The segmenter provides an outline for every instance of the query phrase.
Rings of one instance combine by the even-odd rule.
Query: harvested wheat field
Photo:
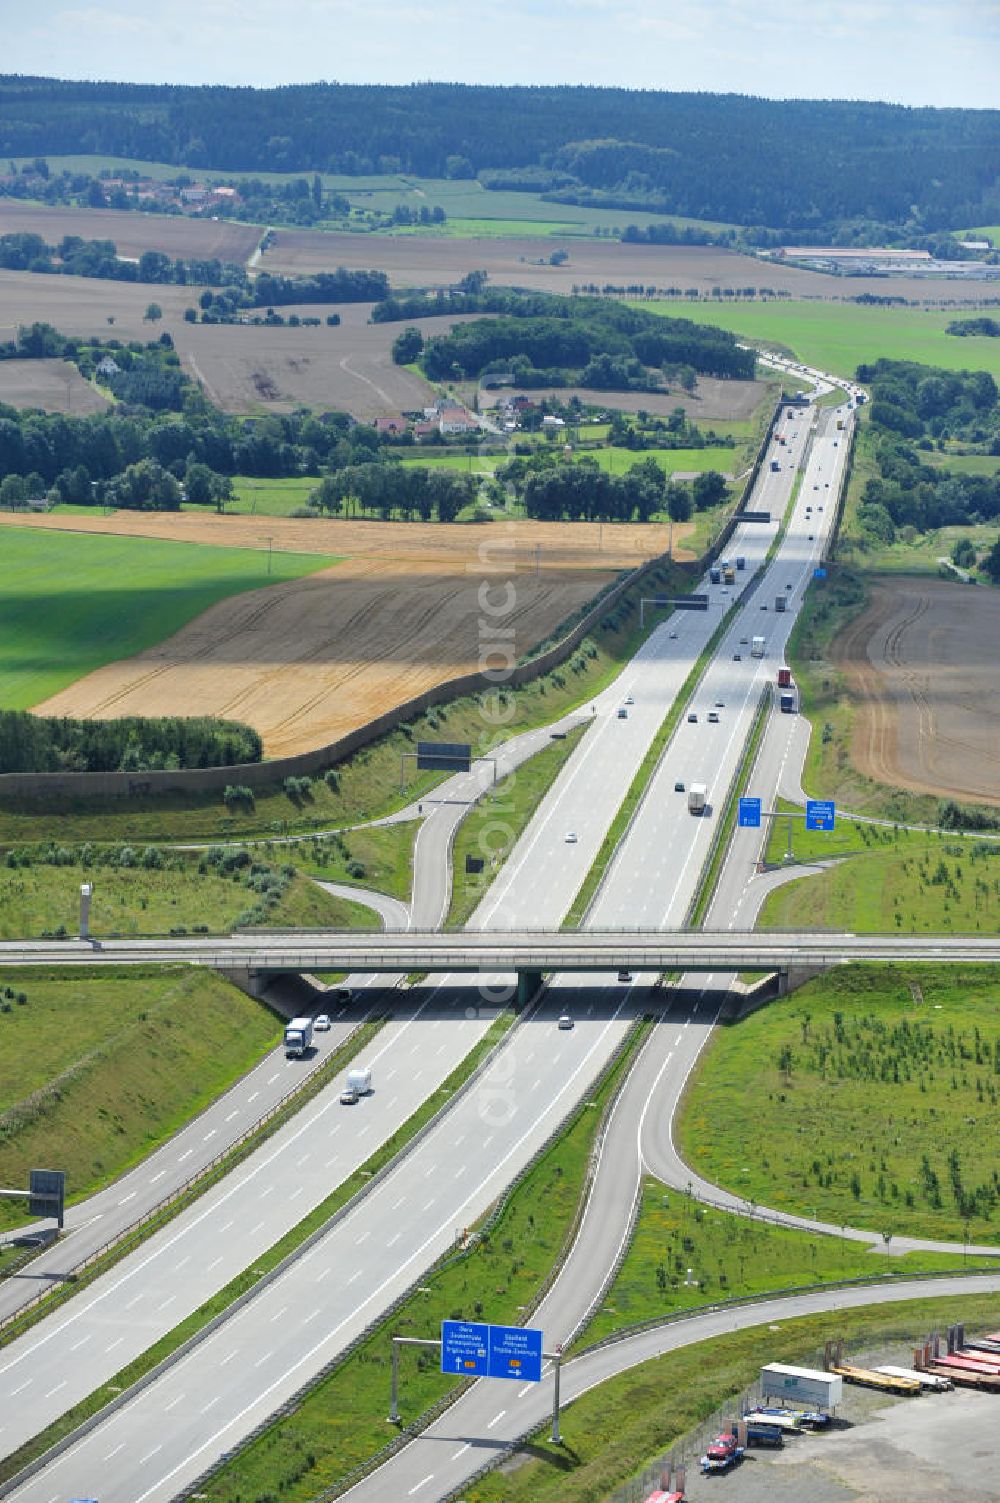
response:
[[[1000,593],[936,579],[881,578],[873,588],[870,604],[835,642],[835,659],[848,677],[857,700],[852,756],[859,771],[881,782],[918,792],[969,801],[1000,804],[1000,685],[997,678],[997,643],[1000,639]]]
[[[543,639],[621,570],[665,551],[665,528],[657,526],[604,527],[588,524],[499,523],[478,527],[268,518],[265,537],[258,517],[135,514],[108,517],[50,516],[30,518],[32,525],[264,548],[270,536],[275,547],[337,554],[344,562],[309,577],[231,598],[213,607],[169,639],[135,657],[97,670],[35,708],[39,713],[104,718],[130,714],[210,714],[246,720],[261,732],[268,756],[278,756],[321,746],[432,685],[478,667],[482,584],[493,587],[486,604],[511,608],[488,625],[510,631],[515,658]],[[9,526],[22,523],[14,515],[0,519]]]
[[[243,265],[256,249],[263,232],[261,227],[224,220],[126,210],[48,206],[5,197],[0,200],[0,233],[31,233],[40,235],[48,244],[56,244],[66,235],[77,235],[85,239],[113,240],[119,257],[137,259],[145,250],[159,250],[175,258],[215,258]]]
[[[0,402],[19,408],[36,408],[48,412],[69,414],[80,416],[106,411],[111,402],[94,385],[84,379],[71,362],[55,359],[14,359],[0,362]]]
[[[586,406],[631,412],[646,411],[655,415],[668,416],[679,406],[691,420],[707,424],[714,420],[746,420],[769,394],[770,389],[766,381],[730,379],[724,380],[701,375],[691,393],[680,387],[662,392],[621,392],[579,387],[531,389],[508,387],[493,390],[481,388],[479,396],[480,409],[484,410],[521,394],[535,402],[548,399],[566,403],[575,396]]]
[[[153,341],[166,329],[173,334],[189,325],[183,324],[183,309],[198,301],[199,287],[143,284],[70,276],[0,270],[0,339],[13,339],[18,325],[39,321],[51,323],[64,335]],[[144,319],[145,310],[152,300],[162,308],[163,321],[154,324]]]

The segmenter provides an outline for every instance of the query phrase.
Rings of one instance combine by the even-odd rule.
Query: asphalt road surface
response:
[[[403,1288],[485,1208],[585,1091],[624,1033],[634,1003],[615,983],[590,988],[570,1032],[555,1030],[554,1013],[581,990],[556,982],[538,1015],[519,1027],[483,1084],[457,1102],[445,1121],[311,1252],[157,1382],[16,1494],[47,1501],[67,1487],[96,1491],[104,1503],[168,1498],[279,1404]],[[557,923],[572,897],[662,717],[729,601],[718,592],[718,606],[705,616],[689,614],[654,632],[619,681],[596,702],[595,726],[570,758],[476,919],[480,924]],[[188,1282],[197,1282],[224,1238],[199,1201],[202,1241],[191,1239],[191,1267],[177,1295],[166,1298],[143,1261],[157,1252],[152,1246],[110,1277],[134,1286],[147,1318],[125,1317],[116,1292],[88,1290],[78,1314],[65,1311],[7,1350],[0,1371],[5,1448],[31,1433],[101,1379],[94,1366],[115,1371],[128,1357],[131,1329],[145,1328],[139,1348],[181,1318]],[[264,1246],[274,1242],[273,1209],[300,1181],[294,1151],[276,1171],[258,1173],[257,1188],[280,1191],[232,1218],[245,1267],[250,1219],[265,1210]],[[314,1109],[351,1123],[350,1138],[372,1121],[371,1148],[388,1130],[382,1107],[388,1092],[383,1086],[347,1120],[320,1097]],[[669,895],[654,886],[651,912],[665,912],[691,900],[699,863],[692,859]],[[779,513],[792,481],[787,466],[779,474],[763,473],[761,503]],[[610,879],[591,912],[595,925],[631,902]],[[747,556],[750,573],[770,541],[768,529],[760,528],[730,546]],[[486,1002],[465,1021],[474,1034],[504,977],[482,981]],[[416,1067],[425,1064],[436,1040],[414,1020]],[[796,533],[786,569],[800,567],[806,554]],[[441,1053],[463,1030],[434,1019],[444,1029]],[[635,698],[626,720],[618,719],[617,708],[626,692]],[[579,825],[580,833],[567,861],[565,833]],[[383,1081],[393,1052],[387,1044],[376,1078]],[[340,1159],[326,1186],[343,1176]],[[168,1433],[158,1421],[167,1411],[172,1415]],[[78,1323],[71,1343],[65,1320]],[[299,1142],[313,1144],[304,1124]]]

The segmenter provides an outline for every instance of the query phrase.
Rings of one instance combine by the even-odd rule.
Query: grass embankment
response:
[[[31,708],[101,665],[128,657],[160,642],[217,602],[235,594],[314,573],[337,562],[335,557],[274,552],[269,573],[267,555],[259,550],[215,547],[141,538],[70,533],[10,526],[3,530],[4,587],[0,602],[0,702],[7,708]]]
[[[439,1112],[514,1023],[512,1012],[500,1013],[480,1041],[435,1092],[418,1109],[377,1151],[307,1216],[248,1268],[137,1359],[18,1451],[0,1461],[0,1482],[8,1479],[161,1362],[229,1306],[298,1247],[365,1186],[374,1174],[387,1165],[430,1119]],[[366,1417],[380,1440],[370,1448],[375,1449],[386,1440],[382,1407],[385,1386],[383,1381],[378,1402]],[[349,1049],[352,1055],[365,1045],[380,1025],[371,1025]],[[367,1366],[360,1356],[351,1362],[352,1381],[358,1381],[358,1368],[364,1373]],[[277,1428],[268,1431],[255,1450],[283,1432]],[[339,1462],[337,1476],[353,1461]],[[507,1249],[502,1249],[501,1264],[507,1261]],[[426,1296],[416,1295],[413,1300],[422,1301]],[[491,1264],[494,1279],[499,1275]]]
[[[589,727],[588,722],[568,732],[563,740],[555,740],[515,771],[499,781],[469,813],[459,827],[454,843],[452,861],[452,890],[447,925],[457,927],[465,924],[489,887],[494,882],[527,824]],[[466,857],[483,859],[486,863],[481,873],[466,872]]]
[[[527,1444],[521,1465],[493,1472],[462,1490],[467,1503],[596,1503],[603,1503],[613,1490],[708,1419],[726,1401],[736,1398],[758,1378],[761,1365],[776,1361],[821,1367],[824,1340],[840,1336],[849,1350],[897,1343],[910,1348],[931,1329],[942,1329],[950,1322],[965,1320],[969,1331],[991,1328],[997,1320],[997,1296],[943,1296],[881,1308],[794,1319],[721,1336],[649,1361],[591,1390],[566,1409],[561,1418],[562,1445],[551,1445],[547,1426]]]
[[[963,1254],[911,1254],[887,1259],[850,1240],[788,1229],[706,1207],[648,1176],[643,1185],[642,1203],[633,1240],[615,1283],[577,1346],[587,1346],[625,1328],[731,1298],[766,1294],[770,1291],[854,1279],[871,1279],[888,1272],[908,1275],[945,1269],[963,1270]]]
[[[211,972],[190,968],[86,972],[4,969],[0,977],[0,1182],[13,1186],[26,1185],[29,1167],[52,1163],[66,1171],[68,1198],[73,1202],[105,1184],[144,1157],[249,1070],[281,1038],[279,1019]],[[23,1205],[3,1200],[0,1204],[0,1225],[9,1227],[25,1220]]]
[[[924,363],[951,370],[984,369],[1000,379],[1000,341],[984,336],[957,338],[945,334],[946,325],[954,320],[957,312],[914,307],[867,307],[841,302],[826,303],[793,301],[744,302],[717,299],[691,304],[676,301],[644,302],[635,305],[671,317],[679,316],[729,329],[748,340],[790,351],[804,364],[852,379],[859,364],[883,358]],[[761,277],[766,280],[766,268],[761,267]]]
[[[94,889],[90,912],[90,932],[96,936],[198,932],[225,933],[236,927],[345,928],[376,927],[370,909],[326,893],[286,864],[279,866],[246,851],[214,852],[199,856],[140,847],[105,851],[63,847],[48,851],[20,849],[7,854],[7,865],[0,866],[0,938],[12,938],[75,935],[78,931],[81,882],[92,882]]]
[[[392,1335],[435,1336],[444,1317],[518,1323],[539,1292],[573,1225],[601,1113],[647,1032],[640,1026],[630,1044],[576,1111],[542,1158],[517,1183],[499,1217],[464,1253],[446,1259],[422,1280],[421,1288],[302,1402],[292,1416],[272,1427],[200,1490],[211,1503],[234,1503],[241,1498],[280,1497],[283,1503],[304,1503],[380,1450],[388,1440],[384,1416],[388,1405]],[[401,1364],[400,1411],[407,1424],[456,1387],[454,1379],[440,1373],[436,1352],[404,1353]]]
[[[765,903],[759,926],[766,928],[830,929],[881,933],[996,932],[1000,917],[1000,842],[967,838],[954,834],[927,834],[892,826],[875,826],[840,820],[832,833],[806,832],[798,819],[793,835],[795,854],[801,860],[836,856],[846,858],[835,867],[772,891]],[[786,835],[781,827],[771,832],[767,859],[781,863]]]
[[[0,1483],[5,1482],[151,1370],[227,1308],[298,1246],[368,1180],[384,1149],[254,1263],[125,1368],[16,1451],[0,1459]],[[367,1023],[325,1060],[294,1100],[267,1122],[258,1133],[233,1149],[227,1157],[131,1236],[126,1237],[84,1271],[80,1282],[57,1285],[41,1304],[28,1311],[5,1333],[7,1344],[53,1312],[53,1308],[88,1286],[165,1226],[277,1132],[305,1102],[319,1094],[336,1072],[370,1044],[383,1026],[382,1020]]]
[[[253,808],[227,810],[218,792],[201,795],[172,794],[124,799],[83,799],[49,796],[43,799],[5,799],[0,802],[0,843],[132,839],[140,827],[145,840],[236,840],[336,828],[384,815],[421,796],[445,779],[448,774],[417,771],[412,755],[417,740],[469,741],[477,752],[490,746],[499,729],[510,735],[550,722],[597,693],[616,677],[651,629],[639,630],[639,598],[653,590],[688,590],[692,583],[689,572],[662,564],[605,611],[589,638],[566,663],[516,690],[508,689],[462,698],[430,710],[338,764],[332,784],[315,778],[306,792],[287,792],[280,783],[256,791]],[[400,759],[405,753],[406,792],[400,793]]]
[[[408,903],[412,891],[414,846],[420,822],[414,821],[348,830],[338,835],[318,837],[306,844],[292,848],[291,853],[300,869],[324,880],[361,886],[383,892]]]
[[[1000,1180],[995,1151],[998,1094],[1000,1090],[1000,981],[990,969],[852,967],[829,973],[751,1017],[717,1031],[689,1087],[679,1125],[679,1145],[683,1156],[701,1175],[757,1203],[820,1218],[832,1224],[1000,1245]]]

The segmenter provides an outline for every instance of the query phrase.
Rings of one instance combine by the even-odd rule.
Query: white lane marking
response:
[[[167,1171],[165,1169],[160,1171],[150,1179],[149,1183],[154,1184],[165,1175]]]
[[[402,1205],[406,1198],[405,1193],[397,1199],[390,1208],[391,1211],[395,1211],[398,1207]]]
[[[412,1496],[428,1483],[433,1480],[433,1474],[429,1474],[413,1487],[408,1490],[408,1496]]]
[[[140,1465],[148,1461],[162,1449],[162,1443],[160,1443],[140,1459]]]
[[[109,1353],[124,1341],[124,1337],[120,1336],[110,1343],[105,1349],[106,1353]]]
[[[30,1385],[33,1380],[29,1378],[26,1382],[22,1384],[18,1387],[11,1391],[10,1396],[13,1397],[21,1392]]]
[[[348,1285],[352,1283],[358,1279],[361,1275],[362,1270],[356,1270],[347,1281]]]
[[[164,1412],[169,1412],[184,1400],[185,1395],[182,1393],[169,1404],[165,1406]]]
[[[238,1353],[238,1349],[231,1351],[225,1358],[224,1356],[219,1365],[224,1366],[237,1357]]]
[[[176,1296],[175,1294],[170,1294],[157,1308],[161,1311],[166,1308],[175,1300]]]
[[[248,1104],[254,1101],[260,1095],[259,1091],[254,1091],[247,1099]]]
[[[104,1461],[108,1461],[125,1449],[125,1443],[123,1442],[117,1446],[104,1457]]]
[[[268,1079],[267,1084],[270,1085],[272,1084],[278,1079],[281,1072],[276,1072]]]
[[[225,1122],[227,1123],[233,1120],[235,1117],[239,1115],[239,1109],[233,1111],[225,1118]]]
[[[277,1313],[270,1317],[271,1323],[281,1318],[286,1312],[287,1306],[280,1309]]]
[[[75,1343],[69,1350],[73,1352],[77,1350],[88,1342],[91,1338],[91,1333],[89,1333],[80,1340]]]
[[[47,1392],[44,1396],[45,1399],[49,1399],[57,1393],[63,1388],[67,1386],[68,1380],[64,1380],[58,1384],[51,1390]]]
[[[269,1351],[263,1354],[254,1364],[254,1368],[258,1368],[270,1359],[272,1353]]]
[[[516,1394],[517,1399],[521,1399],[531,1391],[536,1386],[532,1383],[527,1383],[522,1389],[518,1391],[517,1396]]]
[[[217,1129],[213,1128],[208,1133],[204,1135],[203,1142],[206,1142],[216,1135]]]
[[[504,1417],[507,1411],[503,1409],[489,1422],[487,1423],[486,1428],[491,1430]]]
[[[188,1149],[185,1153],[180,1156],[177,1162],[180,1163],[184,1162],[194,1151],[192,1147],[192,1149]]]
[[[450,1457],[451,1461],[457,1460],[471,1448],[470,1443],[466,1443],[455,1453]]]

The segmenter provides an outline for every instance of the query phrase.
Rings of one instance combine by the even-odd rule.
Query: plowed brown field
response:
[[[137,259],[145,250],[158,250],[176,258],[214,258],[242,265],[252,255],[263,233],[261,227],[228,221],[127,210],[51,207],[5,197],[0,200],[0,233],[32,233],[41,235],[48,244],[58,243],[65,235],[77,235],[85,239],[111,239],[120,257]]]
[[[1000,803],[1000,683],[997,676],[997,644],[1000,639],[1000,593],[941,580],[882,578],[873,589],[870,604],[835,642],[835,659],[851,681],[857,702],[852,758],[860,771],[876,780],[922,793],[986,803]]]
[[[238,546],[283,548],[343,555],[343,562],[316,575],[233,598],[213,607],[168,640],[129,660],[101,668],[35,708],[39,713],[104,718],[128,714],[212,714],[245,720],[260,730],[268,756],[278,756],[321,746],[430,686],[478,667],[481,620],[485,620],[488,641],[502,625],[516,658],[544,638],[621,570],[665,550],[665,528],[519,522],[476,527],[266,518],[182,515],[118,514],[109,518],[52,515],[27,519],[33,525]],[[507,580],[513,585],[510,609],[500,618],[486,617],[478,593],[484,583],[491,589],[485,604],[497,607],[508,600]],[[21,517],[0,516],[0,524],[21,525]]]

